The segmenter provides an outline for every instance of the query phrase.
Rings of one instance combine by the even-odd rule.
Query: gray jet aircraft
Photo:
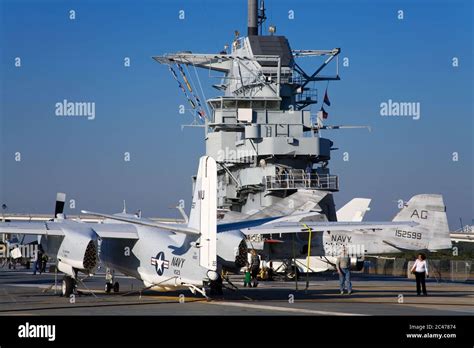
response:
[[[395,217],[392,222],[348,222],[308,221],[289,221],[285,218],[281,221],[277,219],[258,226],[249,227],[241,230],[244,235],[265,235],[271,243],[266,243],[264,253],[275,259],[293,258],[292,241],[291,233],[295,235],[296,258],[308,255],[309,230],[312,234],[310,252],[310,256],[337,256],[344,244],[351,254],[358,257],[363,256],[412,251],[436,251],[452,248],[443,196],[436,194],[420,194],[411,198]]]
[[[41,236],[41,245],[46,254],[54,257],[57,261],[58,270],[65,274],[62,284],[61,295],[70,296],[75,289],[78,278],[78,273],[93,274],[101,263],[105,266],[141,280],[147,288],[158,290],[167,290],[186,288],[206,296],[204,285],[218,278],[216,248],[216,181],[216,161],[210,157],[202,156],[200,161],[188,225],[160,223],[125,214],[121,216],[109,216],[105,214],[92,214],[112,218],[115,222],[99,223],[88,223],[64,219],[62,212],[64,206],[65,194],[57,201],[54,221],[43,222],[17,223],[0,223],[0,230],[4,233],[33,234]]]

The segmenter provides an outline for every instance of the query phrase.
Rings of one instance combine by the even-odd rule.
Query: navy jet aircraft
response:
[[[54,221],[43,222],[15,223],[0,223],[0,230],[4,233],[33,234],[41,236],[41,244],[45,253],[57,259],[57,269],[65,274],[62,284],[61,294],[68,297],[74,291],[79,273],[94,274],[100,263],[112,269],[118,270],[126,275],[142,280],[146,287],[155,290],[166,290],[186,288],[206,296],[204,284],[218,278],[216,252],[216,212],[217,172],[215,159],[204,155],[200,160],[188,225],[160,223],[128,216],[110,216],[115,222],[101,223],[88,223],[64,219],[62,212],[65,196],[57,201]]]
[[[436,251],[448,249],[452,247],[444,201],[442,196],[437,194],[420,194],[411,198],[394,218],[392,222],[347,222],[307,221],[303,218],[299,221],[292,221],[276,219],[258,226],[249,227],[241,230],[244,235],[263,235],[273,242],[265,245],[264,253],[275,259],[282,259],[294,257],[292,245],[292,234],[296,237],[294,246],[296,257],[305,257],[309,253],[313,256],[338,256],[344,245],[352,256],[362,256],[379,255],[411,251]],[[311,233],[311,244],[309,248],[309,237],[308,233]]]

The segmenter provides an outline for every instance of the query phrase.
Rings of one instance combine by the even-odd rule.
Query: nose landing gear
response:
[[[105,291],[107,294],[111,294],[112,289],[114,293],[118,293],[120,288],[118,280],[114,282],[114,271],[111,272],[109,268],[106,269],[106,274],[105,279],[106,277]]]
[[[63,279],[62,281],[61,292],[61,296],[68,297],[75,292],[75,291],[77,284],[75,279],[70,276],[66,275]]]

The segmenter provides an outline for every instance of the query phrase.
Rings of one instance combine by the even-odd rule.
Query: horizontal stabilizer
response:
[[[450,236],[451,240],[455,242],[474,242],[474,233],[451,233]]]

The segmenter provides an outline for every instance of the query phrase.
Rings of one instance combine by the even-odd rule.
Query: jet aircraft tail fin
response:
[[[56,201],[54,214],[54,218],[58,218],[58,214],[63,214],[64,210],[64,207],[66,198],[66,194],[64,193],[58,192],[56,196]]]
[[[189,219],[188,227],[200,231],[200,265],[211,270],[216,270],[217,266],[216,244],[217,232],[217,167],[216,162],[212,157],[206,156],[200,157],[199,167],[196,180]]]
[[[410,236],[414,241],[418,239],[425,239],[426,243],[426,249],[433,250],[447,249],[452,247],[451,241],[446,211],[446,207],[444,203],[442,195],[436,194],[421,194],[412,197],[406,204],[404,208],[394,217],[393,221],[413,221],[420,224],[409,229],[415,233],[405,233],[406,236]],[[406,231],[399,231],[402,234]]]
[[[354,198],[343,206],[337,212],[337,221],[349,222],[351,221],[358,222],[362,221],[366,212],[370,210],[369,206],[372,199],[362,198]]]

